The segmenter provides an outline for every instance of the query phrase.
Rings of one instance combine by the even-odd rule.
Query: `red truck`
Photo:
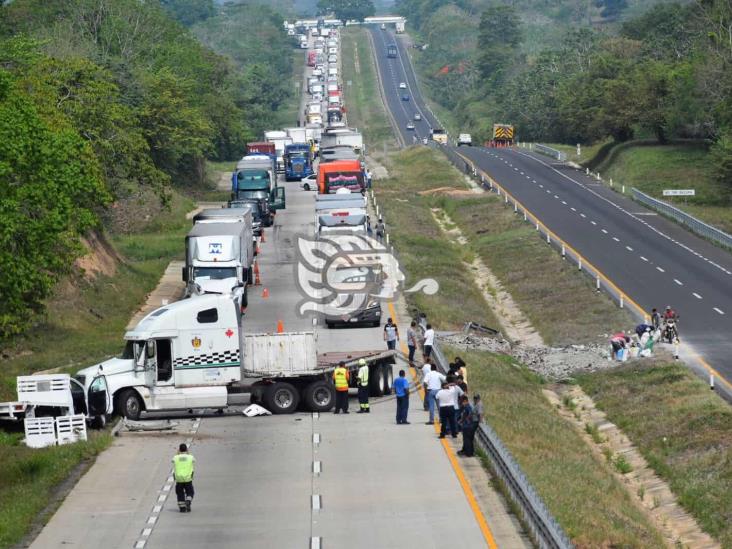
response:
[[[271,142],[251,142],[246,145],[246,155],[255,154],[265,154],[270,155],[274,157],[276,155],[275,144]]]
[[[359,160],[337,160],[320,164],[318,171],[318,185],[320,194],[325,194],[334,193],[340,188],[347,188],[353,192],[362,192],[365,188],[364,176]]]
[[[315,51],[308,51],[307,66],[312,67],[314,67],[316,63],[317,55]]]

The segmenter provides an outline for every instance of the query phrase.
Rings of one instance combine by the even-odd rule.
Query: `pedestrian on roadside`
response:
[[[453,394],[453,402],[456,431],[460,431],[460,426],[458,420],[460,413],[460,399],[466,394],[463,390],[459,385],[459,380],[457,379],[453,382],[448,384],[448,388]]]
[[[396,344],[399,339],[399,335],[397,326],[393,323],[392,318],[388,318],[387,322],[384,327],[384,339],[387,344],[387,348],[390,350],[396,350]]]
[[[459,397],[459,408],[457,418],[457,425],[463,436],[463,448],[458,452],[459,456],[464,454],[467,428],[469,430],[470,415],[472,411],[472,407],[470,405],[469,399],[466,394]]]
[[[467,386],[467,371],[466,364],[460,356],[456,357],[454,362],[457,367],[457,372],[459,376],[461,376],[463,381]]]
[[[651,322],[654,328],[654,331],[659,329],[660,327],[661,321],[661,317],[657,309],[653,307],[651,317]]]
[[[428,400],[429,420],[426,424],[430,425],[434,423],[434,419],[436,403],[436,395],[441,390],[442,386],[446,381],[446,379],[444,375],[437,371],[437,366],[432,363],[431,369],[426,379],[426,384],[428,391]]]
[[[378,221],[376,225],[376,238],[380,241],[384,240],[385,234],[385,225],[382,217],[379,217]]]
[[[178,507],[180,512],[191,512],[191,506],[194,495],[194,490],[192,482],[194,474],[195,457],[189,453],[186,443],[180,443],[178,452],[172,459],[174,474],[174,479],[176,483],[175,490],[177,498]]]
[[[333,373],[333,377],[336,393],[336,397],[334,414],[338,414],[342,410],[344,414],[348,414],[348,390],[350,378],[349,372],[345,367],[345,362],[340,360],[338,367],[336,367]]]
[[[364,359],[359,359],[359,369],[357,374],[358,384],[358,399],[360,408],[358,413],[370,413],[369,396],[369,367]]]
[[[397,408],[396,413],[396,424],[410,424],[407,420],[409,403],[409,383],[405,375],[405,370],[399,370],[399,377],[395,380],[393,385],[396,395]]]
[[[421,368],[422,382],[424,396],[423,401],[423,409],[428,412],[429,406],[428,401],[429,391],[426,380],[427,380],[427,377],[431,370],[431,364],[430,359],[427,359],[425,363]]]
[[[410,366],[414,366],[414,357],[417,345],[417,335],[416,328],[417,324],[416,321],[412,321],[407,331],[407,344],[409,352],[408,360]]]
[[[455,410],[457,405],[456,394],[447,383],[443,383],[441,390],[438,391],[435,398],[439,405],[440,431],[439,438],[445,438],[446,432],[449,428],[450,433],[453,438],[457,438],[457,434],[456,415]]]
[[[434,343],[435,333],[432,328],[431,324],[427,324],[426,329],[424,335],[424,348],[423,353],[425,359],[430,358],[432,350]]]
[[[472,457],[474,454],[474,436],[482,420],[483,412],[483,405],[479,394],[473,395],[473,404],[470,408],[470,411],[466,413],[467,417],[462,429],[463,437],[463,447],[457,454],[467,457]]]

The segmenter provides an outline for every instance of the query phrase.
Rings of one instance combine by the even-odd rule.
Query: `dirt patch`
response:
[[[456,196],[469,196],[474,194],[473,190],[459,189],[454,187],[446,186],[444,187],[440,187],[418,192],[417,194],[421,196],[433,196],[437,195]]]
[[[117,198],[104,213],[104,224],[111,234],[127,234],[140,231],[153,221],[165,210],[166,206],[152,189],[141,188]]]
[[[231,190],[232,184],[232,172],[226,171],[216,172],[216,188],[221,191],[227,191]]]
[[[117,264],[123,262],[122,258],[113,247],[106,239],[102,233],[94,231],[81,238],[82,245],[88,250],[87,254],[76,260],[75,267],[81,270],[86,279],[95,279],[99,274],[110,277],[116,273]]]
[[[366,156],[366,164],[368,168],[372,173],[372,178],[375,180],[387,179],[389,176],[388,169],[379,162],[372,156]]]

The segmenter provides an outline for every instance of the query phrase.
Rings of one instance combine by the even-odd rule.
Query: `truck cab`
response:
[[[150,313],[133,329],[125,334],[126,345],[120,356],[80,370],[74,377],[94,399],[89,403],[97,414],[111,414],[115,412],[131,419],[138,419],[142,411],[162,411],[226,407],[231,385],[241,380],[241,317],[238,313],[236,302],[230,296],[209,294],[195,297],[164,306]]]
[[[307,143],[295,143],[286,146],[284,155],[285,169],[285,174],[286,180],[294,180],[298,181],[312,174],[313,172],[311,148]]]

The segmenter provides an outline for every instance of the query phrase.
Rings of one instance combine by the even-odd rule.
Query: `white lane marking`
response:
[[[596,226],[598,224],[594,221],[591,221],[591,224]]]
[[[147,524],[154,525],[157,519],[157,516],[150,516],[147,521]]]
[[[321,440],[320,434],[318,433],[313,433],[313,444],[319,444]]]
[[[692,295],[698,299],[702,300],[702,296],[695,292],[693,292]]]
[[[612,237],[613,240],[617,242],[621,242],[620,241],[617,237]]]
[[[546,189],[546,192],[549,194],[551,194],[551,191],[548,189]]]
[[[665,270],[662,268],[657,266],[656,269],[660,272],[665,273]]]
[[[168,492],[166,491],[170,491],[171,487],[171,485],[167,484],[163,487],[163,491]]]
[[[531,181],[534,183],[538,183],[537,182],[535,179]]]
[[[643,261],[648,262],[648,259],[643,256],[640,256],[640,257]]]
[[[312,415],[312,419],[319,419],[319,412],[313,412]]]
[[[144,537],[149,537],[152,531],[152,528],[145,528],[144,530],[143,528],[142,535]]]
[[[538,185],[540,186],[538,187],[543,188],[543,185],[541,184]]]
[[[677,279],[673,279],[676,284],[680,286],[683,286],[683,283]]]
[[[718,308],[714,307],[713,310],[715,310],[718,314],[722,315],[726,314],[723,311]]]
[[[608,231],[604,229],[601,229],[601,230],[604,234],[608,234]]]
[[[165,495],[160,495],[158,499],[158,502],[164,502],[166,500],[167,496]]]
[[[522,172],[521,170],[520,175],[525,175],[523,171]]]
[[[320,495],[316,495],[314,494],[311,499],[312,507],[313,510],[319,510],[322,508],[321,497]]]
[[[582,218],[586,218],[586,215],[582,213],[580,213],[580,215]]]
[[[571,210],[575,212],[577,211],[576,208],[572,207],[570,207]]]
[[[321,538],[319,537],[311,537],[310,549],[321,549]]]
[[[632,252],[634,251],[632,247],[628,246],[626,246],[626,248],[628,251]]]
[[[563,206],[564,205],[567,205],[567,202],[566,201],[562,201]]]
[[[555,199],[559,199],[558,195],[555,194],[554,197]]]
[[[322,470],[321,467],[321,462],[319,461],[314,461],[313,464],[313,473],[317,475],[318,474],[320,474]]]
[[[135,545],[135,549],[144,549],[146,542],[145,540],[139,540]]]
[[[161,512],[162,508],[162,506],[160,505],[155,505],[153,509],[153,513],[158,514]]]

